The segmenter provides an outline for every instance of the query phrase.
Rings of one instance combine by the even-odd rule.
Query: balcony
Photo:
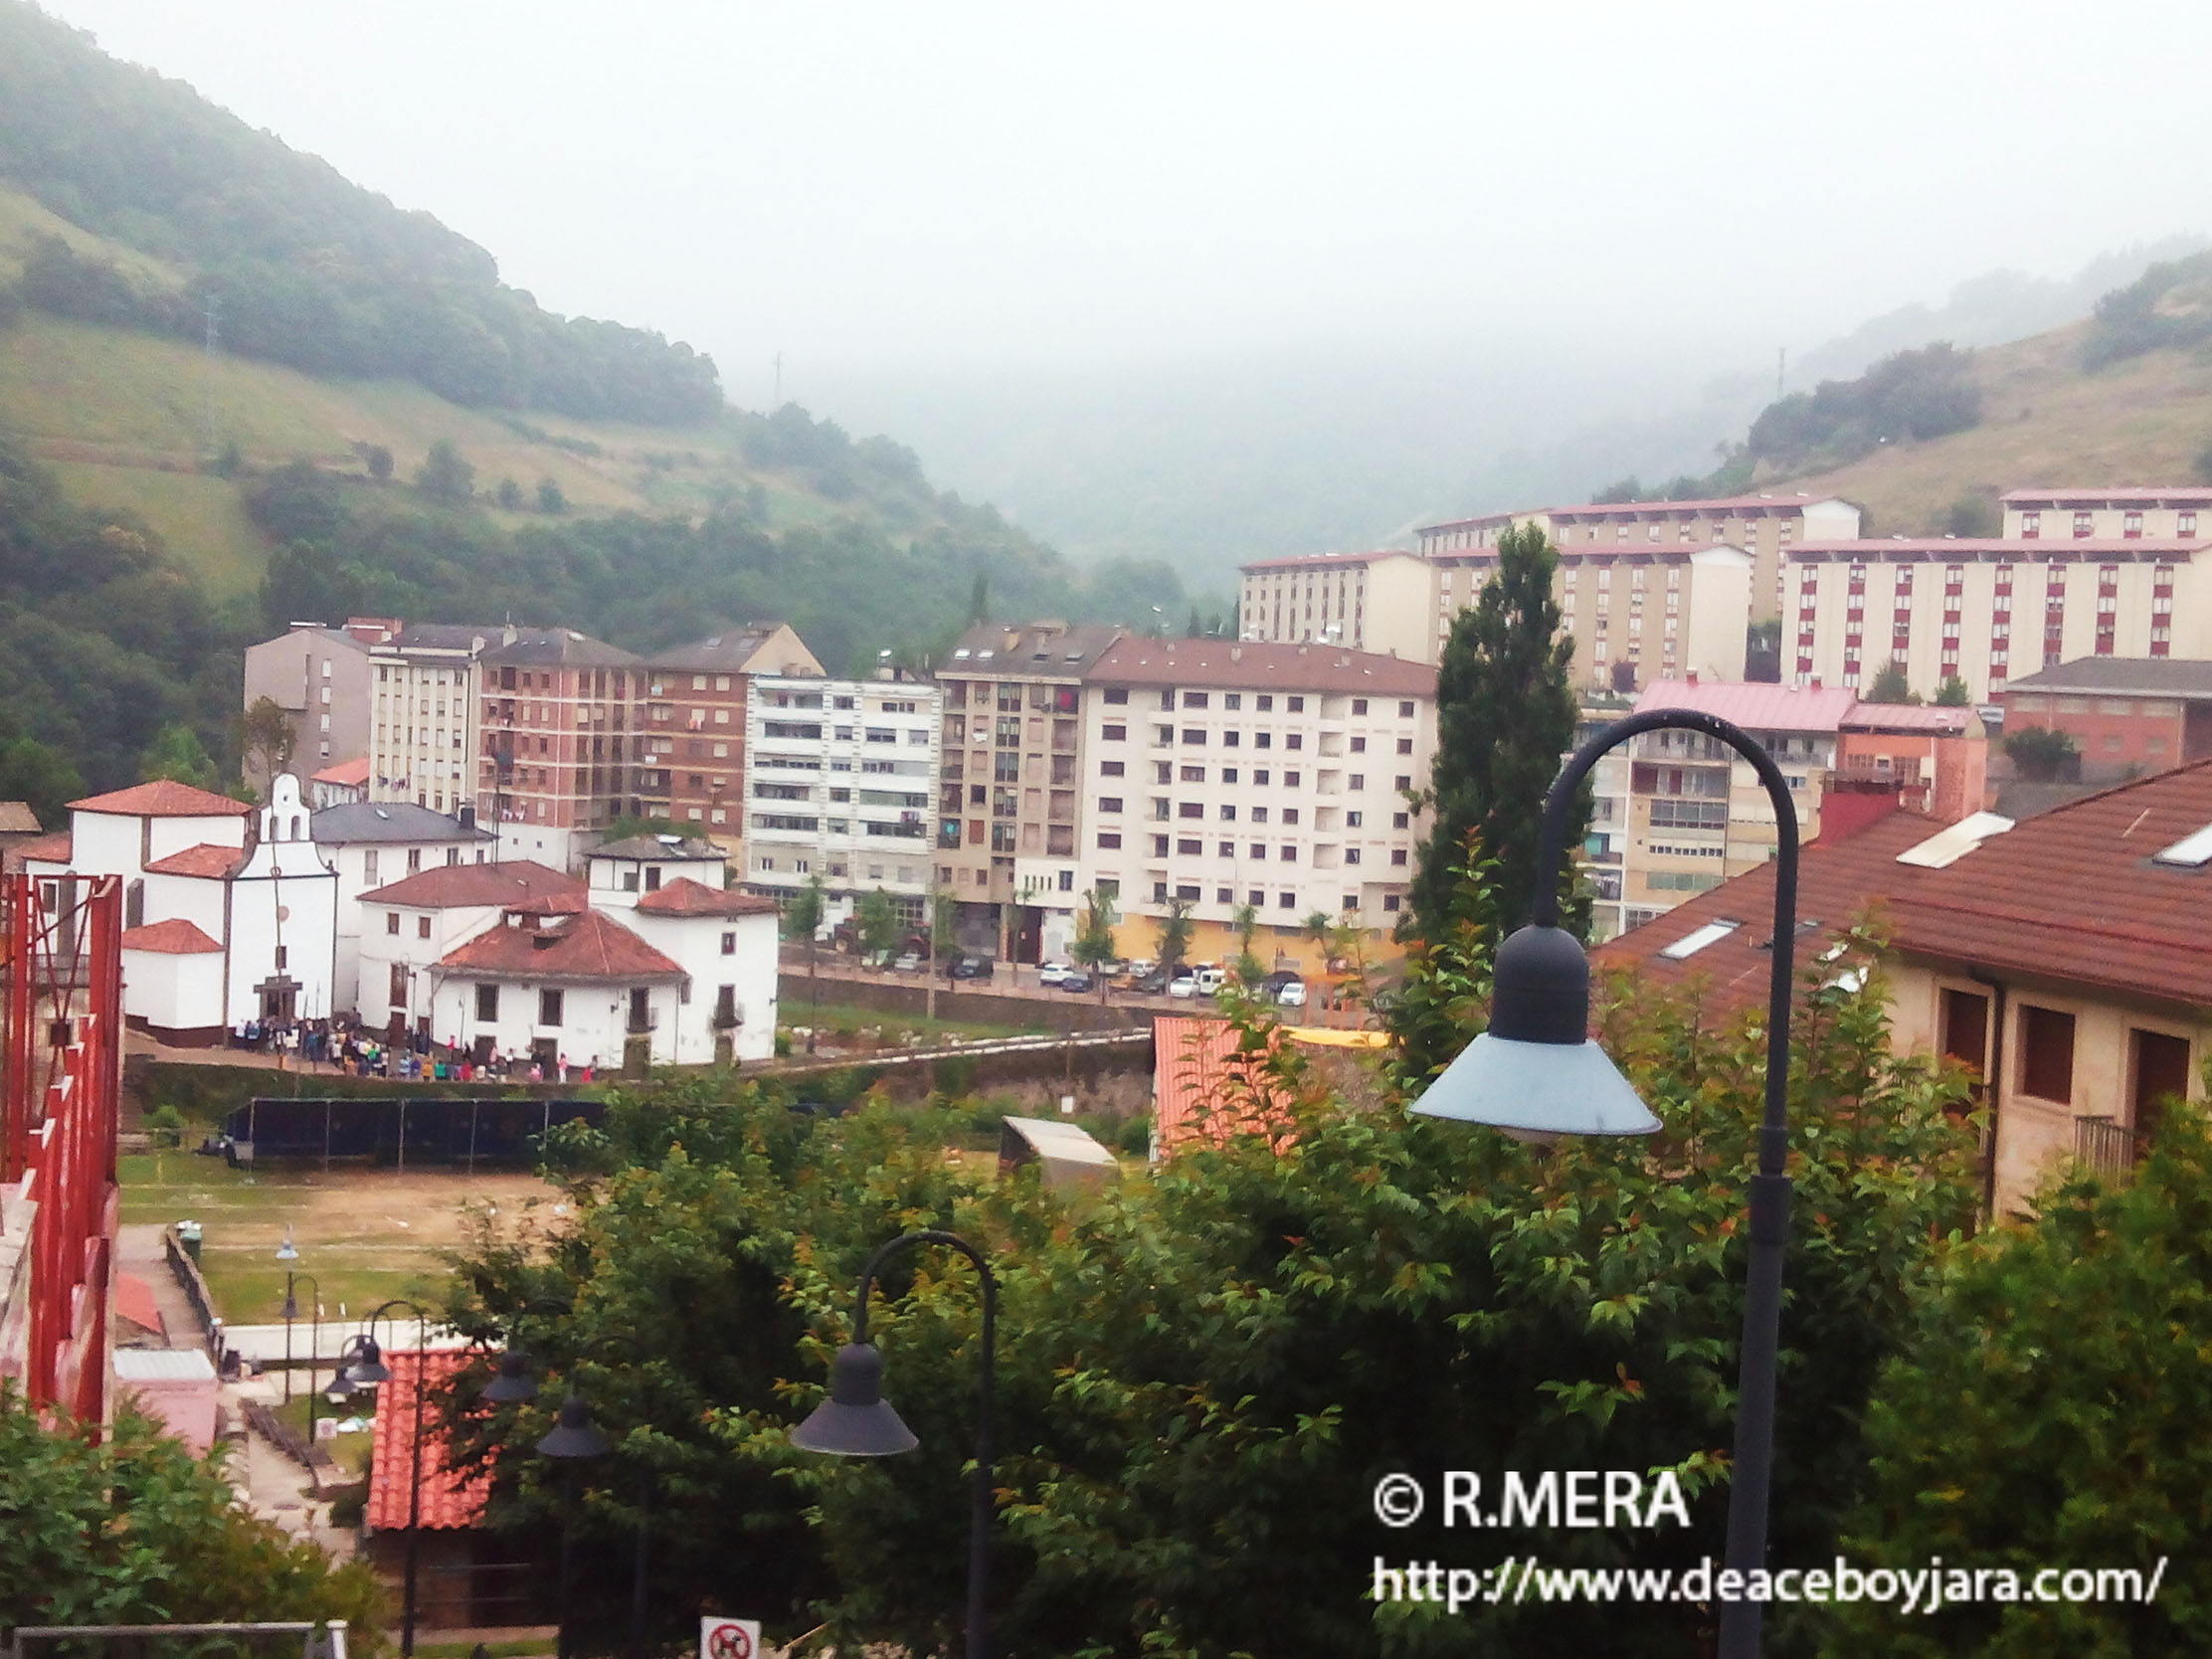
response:
[[[2116,1175],[2131,1171],[2135,1158],[2134,1138],[2130,1130],[2108,1115],[2079,1117],[2075,1121],[2077,1159],[2090,1170]]]

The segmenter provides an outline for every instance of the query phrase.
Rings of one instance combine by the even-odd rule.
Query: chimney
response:
[[[509,622],[502,628],[502,645],[511,645],[516,643],[518,636],[518,630]]]
[[[1694,687],[1699,684],[1698,670],[1691,668],[1685,674],[1686,683]]]
[[[473,805],[463,805],[459,810],[458,817],[462,830],[473,830],[476,826],[476,810]]]

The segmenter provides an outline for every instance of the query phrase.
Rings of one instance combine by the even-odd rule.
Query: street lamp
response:
[[[349,1339],[342,1349],[329,1393],[332,1403],[342,1403],[364,1389],[392,1380],[374,1333],[377,1325],[393,1308],[406,1307],[418,1321],[417,1372],[413,1411],[409,1534],[405,1558],[402,1657],[413,1659],[417,1613],[417,1594],[421,1525],[423,1397],[427,1383],[427,1316],[419,1305],[405,1299],[392,1299],[379,1306],[368,1318],[363,1333]]]
[[[1559,927],[1559,879],[1567,816],[1584,778],[1603,754],[1640,734],[1664,728],[1696,732],[1731,747],[1752,767],[1774,806],[1777,843],[1764,1097],[1755,1173],[1750,1183],[1750,1261],[1739,1379],[1739,1408],[1725,1565],[1743,1573],[1762,1568],[1766,1552],[1783,1257],[1792,1188],[1787,1173],[1787,1076],[1798,861],[1797,810],[1786,780],[1765,750],[1734,723],[1704,712],[1662,708],[1629,716],[1602,729],[1570,757],[1553,785],[1544,807],[1532,920],[1500,947],[1494,975],[1492,1021],[1415,1102],[1414,1112],[1537,1135],[1649,1133],[1660,1123],[1587,1034],[1589,969],[1581,945]],[[1722,1604],[1719,1659],[1755,1659],[1760,1647],[1761,1604],[1741,1598]]]
[[[561,1545],[558,1654],[564,1659],[571,1654],[570,1611],[577,1463],[611,1451],[611,1442],[592,1420],[591,1410],[573,1375],[553,1428],[536,1442],[536,1451],[562,1464],[564,1491],[564,1517]],[[648,1613],[648,1526],[654,1486],[651,1464],[641,1458],[638,1525],[635,1545],[630,1659],[644,1659]],[[511,1344],[501,1355],[497,1376],[478,1393],[480,1398],[495,1405],[522,1404],[534,1399],[539,1391],[526,1355]],[[579,1358],[611,1342],[629,1344],[627,1338],[605,1335],[586,1342]]]
[[[292,1328],[299,1312],[295,1291],[297,1282],[304,1282],[313,1288],[310,1308],[311,1330],[309,1362],[309,1379],[306,1393],[308,1404],[308,1435],[311,1443],[315,1418],[315,1378],[319,1349],[319,1319],[320,1309],[319,1284],[313,1275],[287,1269],[285,1296],[281,1313],[285,1324],[285,1401],[289,1403],[291,1392]]]
[[[987,1596],[991,1494],[991,1425],[995,1362],[996,1280],[978,1248],[949,1232],[927,1228],[902,1235],[878,1247],[861,1270],[852,1341],[840,1349],[833,1364],[830,1396],[789,1437],[799,1448],[837,1456],[883,1456],[913,1450],[919,1442],[879,1391],[883,1359],[867,1338],[868,1303],[873,1281],[884,1260],[901,1250],[927,1243],[949,1246],[968,1256],[978,1270],[983,1286],[982,1364],[972,1495],[967,1614],[967,1659],[988,1659]]]

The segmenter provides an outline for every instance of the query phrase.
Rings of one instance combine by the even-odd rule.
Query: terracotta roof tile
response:
[[[250,805],[188,785],[168,780],[158,780],[122,790],[69,802],[71,810],[121,816],[146,817],[242,817],[257,811]]]
[[[199,843],[153,861],[144,866],[147,873],[222,879],[229,877],[245,864],[250,854],[243,848],[212,843]]]
[[[1281,1109],[1231,1093],[1231,1059],[1238,1051],[1239,1031],[1226,1019],[1164,1015],[1154,1021],[1155,1058],[1156,1134],[1160,1157],[1168,1157],[1181,1148],[1201,1140],[1219,1145],[1237,1133],[1284,1131],[1287,1125]]]
[[[1717,715],[1752,732],[1833,732],[1857,704],[1856,694],[1848,689],[1788,686],[1762,682],[1714,682],[1661,679],[1650,684],[1637,698],[1634,712],[1676,708]]]
[[[41,832],[41,825],[28,803],[21,801],[0,801],[0,834],[20,834],[35,835]]]
[[[467,941],[441,959],[441,968],[482,976],[538,980],[556,979],[631,983],[683,978],[682,967],[604,912],[590,909],[547,926],[497,925]]]
[[[2021,488],[2008,491],[1999,498],[2006,505],[2045,503],[2087,507],[2106,505],[2170,505],[2193,506],[2212,504],[2212,488],[2199,486],[2109,485],[2094,487]]]
[[[366,756],[357,759],[334,764],[313,774],[310,781],[341,786],[367,786],[370,774],[370,761]]]
[[[687,877],[678,877],[653,892],[643,895],[636,906],[642,912],[655,915],[679,917],[731,917],[780,914],[779,906],[773,900],[736,889],[712,889]]]
[[[386,1351],[382,1358],[392,1377],[377,1387],[375,1434],[378,1445],[399,1450],[399,1454],[373,1458],[365,1518],[371,1531],[406,1531],[415,1497],[412,1458],[419,1387],[427,1381],[429,1397],[422,1402],[420,1525],[424,1531],[465,1529],[477,1525],[487,1501],[490,1483],[485,1475],[458,1476],[448,1462],[447,1438],[442,1431],[439,1392],[471,1359],[467,1352],[445,1350],[425,1354],[419,1351]]]
[[[12,867],[20,867],[20,860],[28,860],[67,864],[73,855],[73,833],[69,830],[62,830],[19,843],[7,850]]]
[[[512,909],[526,908],[539,913],[562,913],[583,910],[587,898],[584,884],[576,878],[528,859],[435,866],[362,894],[362,901],[424,909],[495,906]]]
[[[119,943],[122,950],[134,950],[173,955],[195,955],[220,953],[222,946],[194,923],[181,917],[123,930]]]

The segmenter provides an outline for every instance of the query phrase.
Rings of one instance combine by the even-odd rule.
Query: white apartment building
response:
[[[744,886],[751,892],[783,903],[820,874],[828,892],[827,926],[851,914],[859,895],[881,888],[893,897],[906,924],[921,925],[932,886],[932,821],[940,767],[942,692],[932,683],[891,679],[856,680],[755,674],[746,697],[744,764]]]
[[[2212,488],[2108,486],[2100,488],[2018,489],[2001,496],[2005,540],[2196,540],[2201,513],[2208,532],[2212,530]]]
[[[1416,531],[1416,548],[1423,556],[1493,547],[1502,531],[1527,521],[1540,524],[1563,551],[1668,545],[1728,545],[1744,549],[1753,558],[1752,621],[1770,620],[1787,615],[1782,570],[1788,547],[1802,542],[1852,540],[1861,534],[1862,510],[1845,500],[1802,493],[1768,492],[1695,500],[1600,503],[1492,514],[1422,527]]]
[[[369,800],[410,803],[437,813],[453,813],[476,803],[475,755],[479,752],[475,659],[510,631],[438,625],[395,628],[391,638],[370,646]]]
[[[1101,654],[1085,680],[1081,832],[1069,887],[1111,898],[1119,914],[1118,947],[1124,956],[1151,955],[1171,900],[1185,900],[1195,921],[1192,960],[1232,960],[1238,950],[1234,912],[1250,904],[1262,923],[1255,949],[1263,960],[1304,960],[1314,952],[1303,925],[1316,912],[1363,928],[1382,948],[1404,905],[1423,823],[1403,797],[1429,780],[1436,740],[1435,669],[1424,662],[1327,646],[1271,643],[1124,638]]]
[[[1553,589],[1563,628],[1576,643],[1570,677],[1579,690],[1628,692],[1651,680],[1694,672],[1717,679],[1740,679],[1744,674],[1751,603],[1752,557],[1740,547],[1640,541],[1562,547]],[[1245,641],[1337,645],[1427,663],[1437,662],[1456,616],[1474,606],[1498,564],[1494,537],[1484,544],[1425,554],[1372,553],[1262,562],[1243,568],[1238,627]]]
[[[2075,536],[2070,517],[2059,540],[2031,516],[2051,509],[2010,505],[2024,533],[2014,539],[1911,538],[1804,544],[1789,554],[1791,611],[1782,642],[1783,664],[1798,683],[1860,688],[1894,659],[1903,665],[1911,688],[1932,700],[1945,679],[1958,677],[1975,703],[1986,702],[2011,679],[2082,657],[2212,657],[2212,541],[2193,536]]]

